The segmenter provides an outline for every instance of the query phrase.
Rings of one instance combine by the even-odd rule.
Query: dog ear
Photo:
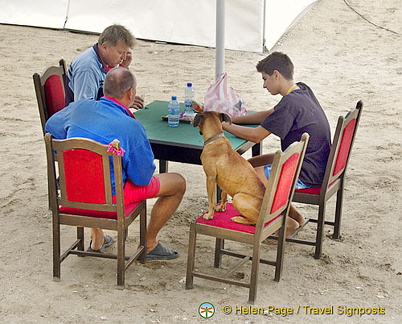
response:
[[[203,120],[204,119],[204,115],[201,113],[197,113],[194,118],[193,123],[193,127],[198,127]]]
[[[230,124],[232,123],[231,121],[231,117],[228,115],[224,113],[220,113],[219,116],[222,122],[226,122]]]

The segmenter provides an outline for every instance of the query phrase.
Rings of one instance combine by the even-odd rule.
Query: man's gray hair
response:
[[[133,48],[135,44],[136,40],[135,38],[129,30],[123,26],[122,25],[114,24],[115,25],[108,26],[100,35],[98,39],[98,43],[100,47],[103,43],[105,43],[109,46],[113,47],[117,45],[119,42],[123,42],[131,48]]]
[[[121,99],[128,90],[136,87],[136,79],[133,73],[129,70],[122,67],[118,67],[108,72],[104,81],[104,95],[117,99]]]

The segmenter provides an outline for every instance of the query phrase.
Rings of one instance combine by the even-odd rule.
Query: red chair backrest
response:
[[[101,204],[106,204],[105,181],[103,171],[103,165],[102,156],[94,152],[81,149],[71,149],[63,152],[64,166],[66,189],[66,196],[67,200],[72,201]]]
[[[337,174],[345,168],[350,151],[354,133],[355,132],[356,124],[356,119],[352,119],[344,129],[342,135],[341,143],[340,144],[335,163],[335,166],[333,172],[333,176],[337,175]]]
[[[58,75],[51,75],[46,81],[44,85],[44,89],[48,111],[48,118],[54,114],[65,107],[65,93],[62,78]]]
[[[281,172],[277,186],[275,194],[270,213],[272,214],[281,207],[287,204],[292,187],[293,183],[294,176],[297,170],[298,162],[300,154],[299,153],[295,153],[286,160],[282,166]]]

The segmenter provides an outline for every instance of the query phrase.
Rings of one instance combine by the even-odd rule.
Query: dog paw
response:
[[[213,219],[213,213],[208,212],[208,214],[207,212],[204,216],[203,214],[203,218],[206,220],[210,220]]]
[[[224,212],[226,209],[226,203],[222,204],[223,203],[219,203],[215,206],[215,210],[218,212]]]

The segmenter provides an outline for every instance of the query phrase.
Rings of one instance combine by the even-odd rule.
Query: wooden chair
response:
[[[345,182],[345,176],[351,151],[360,119],[363,106],[362,101],[359,101],[354,109],[348,112],[345,117],[339,116],[327,164],[322,187],[309,188],[295,191],[293,198],[293,202],[315,205],[318,205],[318,217],[308,219],[307,222],[317,223],[316,236],[315,240],[306,240],[294,238],[288,238],[287,242],[293,242],[315,246],[314,258],[319,259],[322,255],[322,244],[324,233],[324,225],[328,225],[333,226],[334,230],[332,238],[339,239],[342,214],[343,194]],[[325,220],[325,216],[326,202],[336,194],[336,207],[334,221],[329,221]]]
[[[49,192],[49,203],[51,207],[53,222],[53,275],[56,280],[60,279],[61,273],[61,262],[71,254],[117,259],[117,285],[125,287],[125,271],[138,257],[143,264],[146,259],[146,200],[132,204],[124,204],[124,198],[122,174],[122,161],[121,156],[114,155],[110,146],[99,143],[89,139],[79,138],[72,138],[64,140],[55,140],[48,132],[45,136],[47,157]],[[84,248],[84,227],[98,228],[117,231],[117,254],[86,252]],[[140,220],[140,246],[130,258],[126,256],[125,237],[129,226],[138,216]],[[77,226],[77,238],[73,243],[64,253],[60,254],[61,247],[60,242],[60,225]],[[112,193],[111,176],[114,176],[116,195]],[[119,150],[119,143],[116,139],[112,146]]]
[[[49,117],[65,107],[65,93],[66,71],[66,65],[64,59],[59,60],[59,66],[52,66],[47,68],[42,74],[34,73],[33,78],[35,90],[39,111],[42,126],[43,134],[45,134],[45,124]]]
[[[234,223],[230,218],[239,214],[229,202],[225,212],[215,212],[213,220],[206,220],[201,216],[192,222],[190,226],[190,231],[187,266],[186,289],[193,289],[193,277],[197,277],[241,286],[249,288],[249,303],[254,303],[256,297],[259,262],[275,266],[275,280],[280,281],[283,262],[285,236],[284,238],[286,220],[291,199],[293,195],[295,184],[299,174],[309,136],[306,132],[302,137],[301,141],[294,143],[283,153],[279,151],[275,153],[271,174],[267,186],[258,220],[256,226]],[[242,259],[238,264],[221,276],[216,276],[208,273],[195,270],[195,251],[197,234],[211,236],[216,238],[214,267],[219,268],[221,263],[222,255],[227,255]],[[269,236],[279,230],[279,239],[277,247],[276,260],[270,261],[260,258],[260,251],[261,243]],[[234,252],[224,248],[224,239],[245,243],[252,245],[252,256]],[[232,279],[228,276],[249,260],[252,261],[250,281]]]

